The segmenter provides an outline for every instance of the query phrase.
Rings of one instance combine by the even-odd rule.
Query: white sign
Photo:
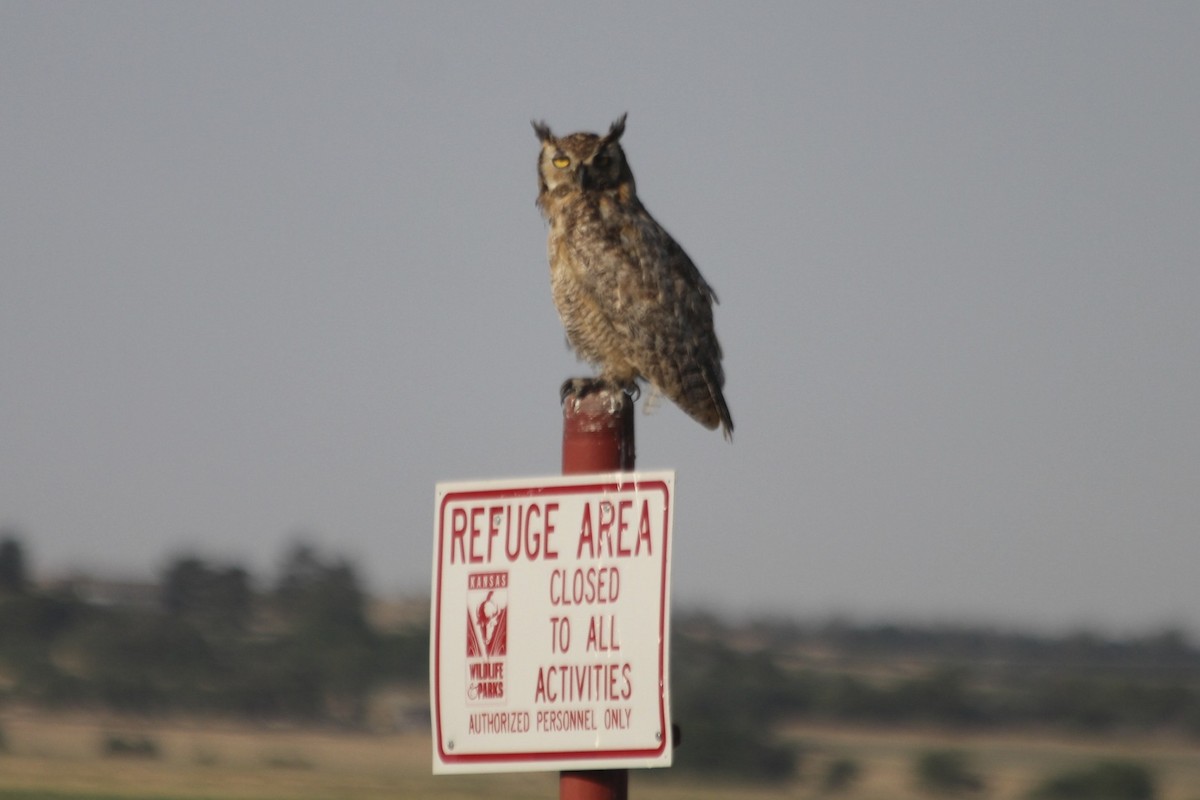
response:
[[[498,482],[440,483],[437,488],[431,619],[431,707],[434,773],[522,771],[670,766],[671,758],[669,699],[669,589],[674,477],[673,471],[566,476]]]

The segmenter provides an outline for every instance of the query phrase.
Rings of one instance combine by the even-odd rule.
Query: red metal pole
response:
[[[570,394],[563,400],[563,430],[562,471],[563,475],[633,470],[635,459],[633,403],[630,397],[621,391],[603,389],[590,392],[582,396]]]
[[[624,769],[608,770],[564,771],[560,773],[559,796],[560,800],[628,800],[628,770]]]
[[[581,395],[569,394],[563,400],[562,471],[563,475],[633,470],[635,460],[633,406],[631,398],[622,391],[603,389]],[[559,800],[628,800],[628,769],[560,771]]]

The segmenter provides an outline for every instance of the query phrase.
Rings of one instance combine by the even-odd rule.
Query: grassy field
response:
[[[193,723],[149,723],[129,719],[10,713],[0,717],[6,748],[0,754],[0,800],[186,800],[196,798],[219,800],[372,800],[376,798],[508,799],[557,797],[557,775],[550,773],[460,777],[431,776],[429,734],[375,735]],[[987,782],[986,799],[997,800],[1021,799],[1038,780],[1051,772],[1108,758],[1134,759],[1155,770],[1161,800],[1200,800],[1200,745],[1193,741],[1095,740],[1007,735],[952,736],[935,732],[858,730],[797,726],[788,733],[804,750],[801,778],[785,786],[753,787],[699,780],[671,770],[634,771],[629,796],[638,800],[715,800],[722,797],[766,800],[821,797],[818,778],[831,759],[853,758],[863,771],[859,781],[836,797],[846,800],[906,800],[922,797],[912,786],[912,763],[919,753],[938,747],[964,750]],[[115,739],[152,742],[158,751],[152,756],[104,756],[104,743]]]

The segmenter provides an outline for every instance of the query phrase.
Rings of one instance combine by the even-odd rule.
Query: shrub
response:
[[[981,776],[974,772],[971,768],[966,754],[958,751],[939,750],[925,752],[919,756],[915,764],[916,781],[919,788],[931,794],[944,795],[963,795],[981,792],[984,788],[984,782]]]
[[[822,793],[834,793],[847,790],[861,775],[862,770],[858,762],[850,758],[842,757],[828,763],[821,778],[820,789]]]
[[[1155,781],[1149,769],[1140,764],[1124,761],[1105,761],[1088,768],[1064,772],[1046,779],[1029,794],[1030,800],[1153,800],[1156,795]]]
[[[160,757],[160,751],[156,742],[147,736],[140,735],[107,734],[103,740],[101,750],[103,757],[125,757],[154,759]]]

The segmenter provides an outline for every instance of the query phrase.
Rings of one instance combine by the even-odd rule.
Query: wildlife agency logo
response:
[[[486,572],[469,574],[467,590],[467,628],[466,645],[467,667],[467,697],[469,702],[479,704],[499,703],[505,700],[505,665],[507,648],[508,572]]]

